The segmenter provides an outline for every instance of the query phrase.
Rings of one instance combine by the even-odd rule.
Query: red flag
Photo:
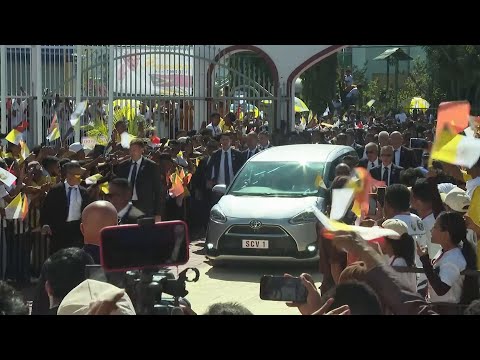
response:
[[[445,127],[447,127],[454,131],[457,134],[463,131],[469,125],[470,111],[470,103],[467,101],[456,101],[452,102],[444,102],[439,105],[438,112],[436,135],[439,138],[442,131]]]
[[[16,130],[22,133],[28,128],[29,124],[27,120],[23,120],[22,122],[15,127],[15,131]]]

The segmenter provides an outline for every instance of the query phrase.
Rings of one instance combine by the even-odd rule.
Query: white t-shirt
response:
[[[415,273],[400,273],[399,271],[399,276],[403,284],[405,284],[408,290],[415,292],[417,291],[417,274]],[[393,267],[406,267],[408,266],[404,258],[402,257],[395,257],[391,256],[389,260],[389,264]]]
[[[412,236],[416,243],[421,247],[427,246],[428,240],[427,235],[425,230],[425,226],[423,222],[417,215],[411,213],[407,215],[397,215],[392,218],[397,219],[404,221],[408,227],[408,234]],[[417,290],[420,290],[426,287],[428,282],[425,274],[421,273],[417,275]],[[415,266],[418,268],[423,268],[423,266],[415,250]]]
[[[424,224],[425,229],[427,238],[427,243],[429,258],[432,259],[437,254],[440,249],[441,251],[441,246],[437,244],[434,244],[431,242],[432,236],[431,232],[435,223],[435,218],[432,212],[431,214],[426,217],[422,220]]]
[[[458,303],[460,302],[463,288],[464,275],[460,274],[466,267],[466,262],[460,248],[457,247],[446,252],[444,252],[442,256],[442,251],[439,251],[435,257],[433,266],[434,270],[439,271],[439,276],[442,282],[450,286],[450,290],[443,296],[438,296],[429,284],[429,297],[431,302],[439,302]]]

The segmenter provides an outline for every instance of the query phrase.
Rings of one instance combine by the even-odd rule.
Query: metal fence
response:
[[[28,213],[25,221],[17,220],[8,220],[3,216],[0,218],[2,226],[0,234],[0,279],[4,280],[9,279],[19,283],[28,283],[32,277],[37,278],[40,274],[41,268],[44,262],[48,257],[49,240],[41,236],[39,218],[39,208],[31,208]]]
[[[263,59],[253,53],[223,54],[220,48],[212,45],[69,45],[3,45],[0,49],[0,96],[1,132],[6,133],[23,120],[29,120],[30,128],[25,134],[30,145],[43,143],[55,111],[59,121],[61,133],[65,134],[70,125],[68,120],[76,105],[81,101],[88,100],[89,106],[76,129],[73,141],[80,141],[82,136],[87,136],[90,124],[108,136],[115,121],[122,116],[135,123],[145,121],[148,126],[154,126],[161,137],[174,137],[178,130],[200,129],[203,122],[208,122],[210,113],[219,111],[222,116],[231,111],[241,119],[252,117],[261,117],[269,122],[271,128],[278,127],[277,118],[288,115],[280,113],[280,91]],[[117,111],[117,105],[122,108],[127,105],[134,111],[132,116]]]

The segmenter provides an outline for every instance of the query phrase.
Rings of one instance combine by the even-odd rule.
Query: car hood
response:
[[[225,216],[230,218],[263,219],[279,219],[290,218],[296,215],[312,206],[322,207],[323,202],[323,198],[313,196],[309,197],[294,198],[278,197],[237,196],[226,195],[219,200],[218,204]]]

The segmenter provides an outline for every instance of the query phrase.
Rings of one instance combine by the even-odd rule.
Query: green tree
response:
[[[444,101],[467,100],[471,103],[473,109],[480,110],[480,46],[476,45],[433,45],[431,46],[423,46],[426,52],[428,71],[432,80],[432,86],[437,86],[445,96]]]
[[[325,110],[326,106],[331,104],[331,102],[335,97],[337,90],[337,79],[338,57],[336,53],[335,53],[314,65],[303,73],[300,77],[302,80],[302,90],[301,97],[312,111],[312,112],[321,116]]]

